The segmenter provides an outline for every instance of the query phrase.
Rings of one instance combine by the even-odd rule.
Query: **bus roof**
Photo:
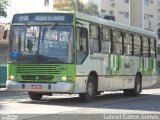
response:
[[[145,35],[156,38],[157,37],[156,33],[142,29],[127,25],[117,22],[111,21],[113,20],[108,20],[94,16],[92,16],[85,14],[77,12],[76,14],[76,18],[86,21],[96,23],[110,27],[115,28],[122,29],[128,31],[130,31],[134,33],[137,33]]]

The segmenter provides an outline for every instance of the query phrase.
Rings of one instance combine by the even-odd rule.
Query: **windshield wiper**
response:
[[[44,29],[42,35],[42,43],[43,43],[45,36],[45,35],[47,31],[48,30]],[[48,31],[51,31],[56,25],[57,27],[57,23],[53,23],[49,28]]]
[[[57,27],[57,23],[53,23],[49,28],[49,30],[52,30],[56,25]]]

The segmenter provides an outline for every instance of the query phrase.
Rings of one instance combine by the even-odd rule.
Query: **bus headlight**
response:
[[[63,82],[64,81],[68,81],[66,80],[70,81],[73,80],[73,77],[69,76],[66,76],[62,77]]]
[[[9,78],[9,80],[14,80],[15,77],[12,75],[10,75]]]
[[[63,77],[62,78],[63,81],[67,81],[67,77],[65,76]]]

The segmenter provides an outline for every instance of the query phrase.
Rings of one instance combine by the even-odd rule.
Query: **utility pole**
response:
[[[78,0],[76,0],[76,12],[78,12]]]

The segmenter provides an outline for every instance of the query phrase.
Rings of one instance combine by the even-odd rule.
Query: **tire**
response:
[[[97,91],[99,92],[96,92],[96,95],[101,95],[101,92]]]
[[[136,75],[135,82],[135,86],[133,90],[133,96],[139,96],[141,92],[142,88],[141,81],[141,76],[140,75]]]
[[[96,82],[94,76],[90,75],[92,76],[89,76],[87,81],[86,92],[84,93],[80,93],[79,96],[81,102],[89,102],[93,100],[93,99],[96,95],[96,90],[97,92],[96,87]]]
[[[40,93],[28,92],[28,94],[30,98],[30,99],[35,100],[41,100],[41,99],[43,95],[44,94]]]
[[[140,95],[142,88],[141,80],[141,76],[138,74],[137,73],[135,80],[135,84],[133,89],[127,89],[123,90],[124,95],[129,96],[131,96],[136,97]]]

